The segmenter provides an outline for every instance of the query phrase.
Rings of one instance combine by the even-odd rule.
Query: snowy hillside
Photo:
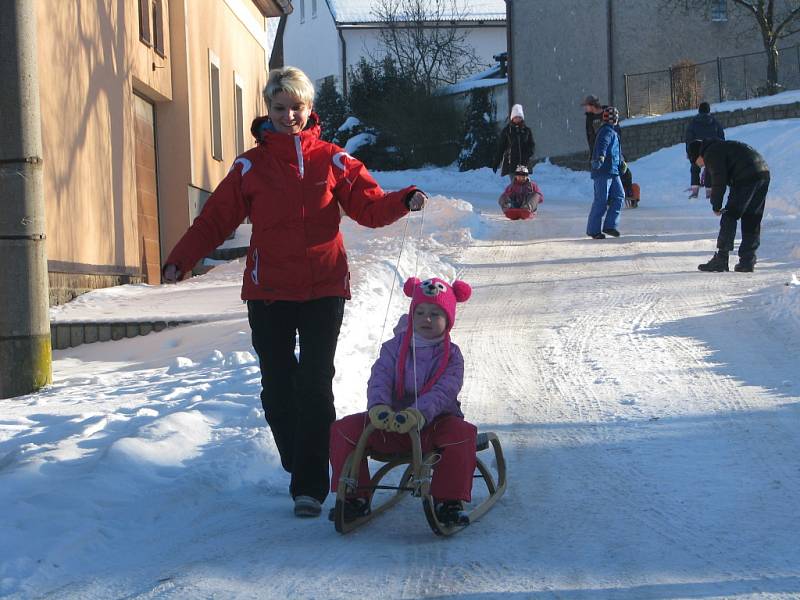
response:
[[[367,230],[347,221],[343,228],[353,275],[353,300],[348,303],[337,355],[336,400],[339,416],[364,409],[366,377],[382,340],[408,305],[398,286],[408,275],[461,277],[474,286],[474,297],[460,308],[453,338],[462,347],[468,369],[461,401],[468,419],[500,435],[509,465],[509,491],[493,511],[451,540],[434,537],[416,500],[408,499],[358,532],[342,538],[326,519],[296,520],[281,467],[259,403],[260,377],[238,288],[243,264],[236,260],[176,286],[125,286],[90,293],[50,313],[54,321],[144,317],[209,321],[119,342],[97,343],[54,353],[54,385],[36,394],[0,403],[0,595],[15,598],[450,598],[462,600],[570,598],[800,598],[800,469],[800,170],[800,119],[743,126],[725,133],[762,151],[773,173],[756,273],[703,274],[695,269],[712,255],[718,222],[705,199],[687,200],[689,170],[682,145],[661,150],[630,165],[643,197],[639,208],[624,211],[620,239],[590,240],[583,234],[592,193],[588,176],[543,163],[533,172],[546,197],[536,221],[514,223],[501,217],[495,200],[506,182],[487,169],[472,172],[438,169],[376,174],[387,190],[415,183],[431,195],[426,210],[381,230]]]

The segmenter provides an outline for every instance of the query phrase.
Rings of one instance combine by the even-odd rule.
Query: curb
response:
[[[158,332],[165,329],[193,323],[193,321],[159,321],[99,323],[95,322],[55,323],[50,325],[51,337],[51,346],[53,350],[65,349],[91,343],[99,342],[112,341],[146,335],[153,331]]]

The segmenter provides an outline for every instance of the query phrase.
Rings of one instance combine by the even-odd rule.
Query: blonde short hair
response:
[[[268,108],[271,105],[271,101],[277,93],[283,91],[309,105],[313,103],[315,92],[313,84],[305,73],[296,67],[287,66],[280,68],[274,69],[269,72],[268,80],[263,92],[263,96]]]

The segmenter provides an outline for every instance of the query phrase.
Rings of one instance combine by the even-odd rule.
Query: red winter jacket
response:
[[[387,194],[379,186],[360,161],[348,155],[342,148],[319,139],[320,130],[316,116],[312,114],[309,127],[297,135],[284,134],[271,130],[264,132],[259,145],[236,158],[230,171],[208,199],[202,211],[169,255],[165,264],[175,264],[182,273],[190,272],[197,262],[215,249],[249,216],[252,223],[252,232],[243,279],[242,299],[305,301],[328,296],[350,297],[349,272],[342,236],[339,230],[341,206],[345,213],[360,224],[374,228],[391,224],[408,212],[404,200],[414,187]]]

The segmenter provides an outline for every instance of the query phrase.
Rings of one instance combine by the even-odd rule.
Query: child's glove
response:
[[[623,160],[624,161],[621,161],[620,169],[620,173],[621,175],[626,173],[628,171],[628,167],[627,163]]]
[[[425,418],[420,411],[414,408],[408,408],[393,414],[388,430],[398,433],[406,433],[415,428],[422,428],[425,424]]]
[[[592,168],[596,170],[600,169],[605,161],[605,156],[600,156],[597,160],[593,160],[591,164]]]
[[[379,430],[390,430],[390,425],[396,413],[388,406],[382,404],[374,406],[368,411],[368,415],[373,426]]]

